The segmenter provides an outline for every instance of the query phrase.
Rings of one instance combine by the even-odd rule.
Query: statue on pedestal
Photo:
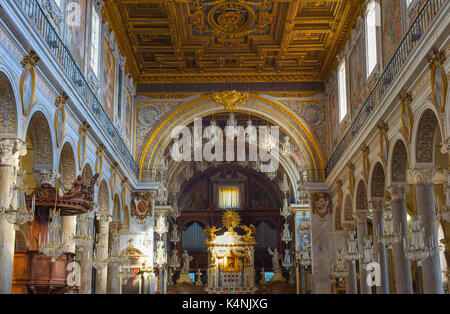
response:
[[[193,259],[193,257],[188,254],[187,250],[184,250],[183,255],[182,253],[183,264],[182,268],[182,272],[189,272],[189,265],[190,263]]]
[[[184,283],[191,284],[192,286],[193,282],[191,278],[189,278],[189,265],[190,263],[193,259],[193,257],[188,254],[187,250],[184,250],[183,254],[182,255],[182,259],[183,263],[180,276],[176,282],[178,286],[179,285]]]
[[[270,247],[268,249],[269,254],[272,256],[272,263],[273,271],[281,271],[281,267],[279,263],[279,253],[276,247],[273,251],[272,251]]]
[[[281,267],[279,263],[280,255],[277,249],[276,248],[272,251],[270,247],[268,249],[269,254],[272,255],[272,265],[274,274],[270,281],[273,282],[281,281],[282,282],[286,281],[286,280],[283,276],[281,271]]]

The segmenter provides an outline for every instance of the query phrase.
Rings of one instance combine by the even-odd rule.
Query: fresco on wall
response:
[[[114,119],[114,104],[115,82],[115,60],[113,55],[106,40],[105,39],[104,46],[104,59],[103,74],[104,79],[103,102],[103,107],[108,115],[111,121],[115,120]]]
[[[388,63],[398,45],[402,39],[403,35],[403,31],[402,26],[403,23],[402,18],[402,6],[404,2],[402,1],[382,0],[382,25],[383,33],[382,31],[383,45],[383,66],[385,67]]]
[[[336,146],[337,146],[339,137],[340,137],[339,114],[338,103],[337,93],[337,89],[335,88],[334,87],[330,94],[329,98],[330,118],[330,125],[331,147],[331,151],[333,151]]]
[[[133,115],[132,108],[133,108],[132,97],[128,89],[126,89],[126,98],[125,119],[125,125],[127,138],[126,142],[128,146],[128,147],[131,151],[132,128],[132,119]]]
[[[86,40],[86,24],[87,4],[87,0],[72,0],[67,3],[66,12],[66,26],[65,37],[68,48],[75,60],[80,69],[83,69],[84,65],[85,46]]]
[[[364,45],[363,38],[364,37],[360,36],[350,56],[349,63],[349,72],[350,94],[351,114],[353,118],[356,115],[360,106],[364,100],[364,88],[365,70]]]

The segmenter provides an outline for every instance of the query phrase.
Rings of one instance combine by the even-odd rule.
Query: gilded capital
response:
[[[27,151],[26,147],[26,143],[20,139],[15,139],[5,138],[0,140],[0,165],[5,166],[17,167],[18,165],[20,156],[26,155]]]

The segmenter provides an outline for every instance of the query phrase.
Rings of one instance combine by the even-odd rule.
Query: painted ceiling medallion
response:
[[[234,1],[219,4],[213,7],[208,14],[208,22],[217,35],[229,38],[241,37],[246,35],[250,32],[252,32],[251,27],[255,20],[255,14],[251,7],[239,2]]]

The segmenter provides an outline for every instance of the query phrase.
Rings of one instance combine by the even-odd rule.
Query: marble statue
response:
[[[184,250],[183,254],[182,255],[183,264],[182,267],[182,272],[189,272],[189,265],[190,263],[193,259],[193,257],[188,254],[187,250]]]
[[[272,257],[272,263],[273,271],[281,271],[281,267],[279,263],[279,253],[277,249],[276,248],[272,251],[270,247],[268,248],[268,252]]]

